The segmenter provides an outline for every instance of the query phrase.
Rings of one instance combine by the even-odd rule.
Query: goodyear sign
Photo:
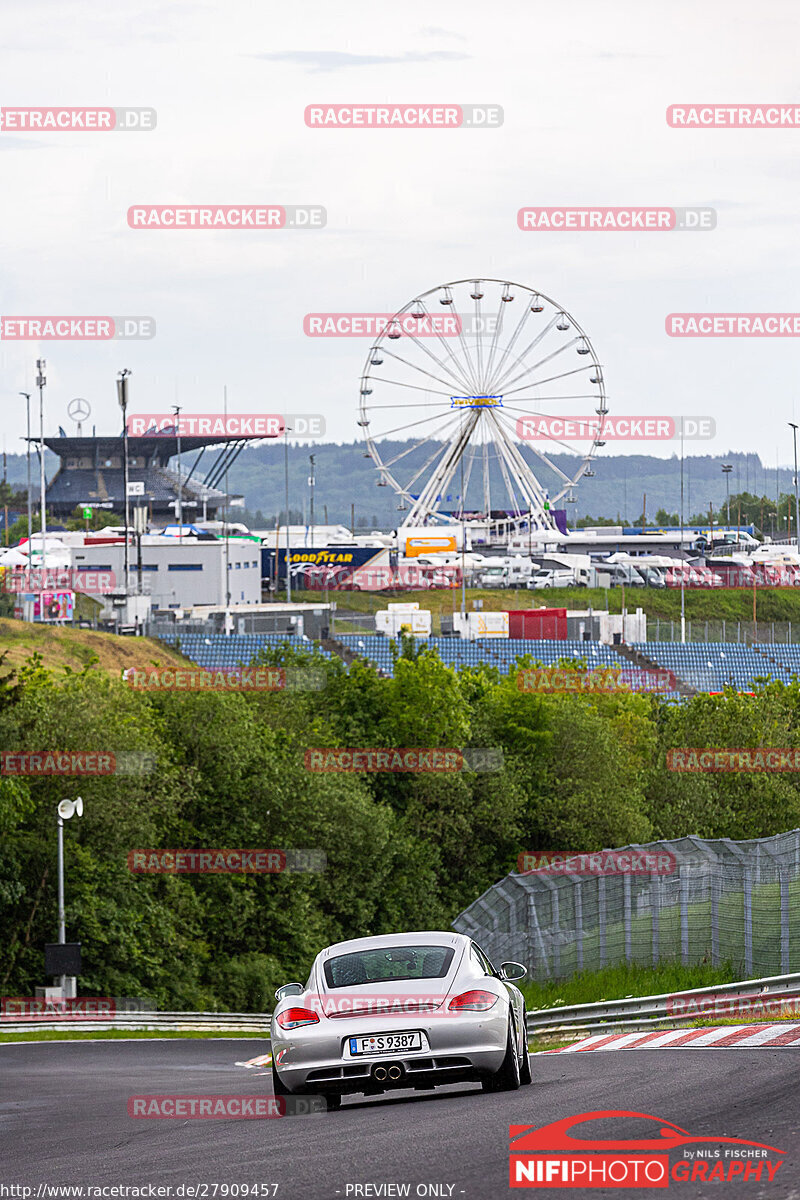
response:
[[[327,550],[309,551],[303,550],[301,551],[292,551],[290,555],[290,563],[306,563],[318,565],[352,564],[354,560],[353,552]]]

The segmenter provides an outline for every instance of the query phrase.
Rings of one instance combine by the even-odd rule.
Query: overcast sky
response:
[[[322,412],[333,440],[355,438],[359,376],[368,341],[310,339],[303,334],[303,315],[321,311],[394,311],[423,290],[470,275],[510,278],[555,296],[587,330],[603,363],[612,414],[712,414],[719,428],[716,442],[697,444],[696,452],[758,451],[770,463],[792,457],[786,422],[798,412],[798,339],[674,339],[666,336],[663,320],[672,311],[798,311],[800,129],[680,131],[666,126],[665,109],[675,102],[798,102],[798,9],[790,0],[713,0],[460,3],[249,3],[201,4],[3,0],[2,105],[152,106],[159,115],[154,133],[0,133],[1,315],[150,315],[158,327],[154,340],[128,343],[0,343],[2,431],[8,451],[19,450],[25,410],[16,393],[31,389],[38,353],[48,359],[47,432],[75,429],[65,410],[72,397],[88,398],[99,433],[118,431],[115,371],[130,367],[132,411],[218,411],[225,383],[231,412]],[[522,233],[515,222],[520,206],[557,205],[711,205],[719,212],[716,231],[694,233]],[[303,125],[308,103],[378,102],[499,103],[506,114],[502,128],[478,130],[316,130]],[[324,204],[329,222],[322,231],[131,230],[125,218],[130,204]],[[643,442],[603,450],[671,454],[675,447]]]

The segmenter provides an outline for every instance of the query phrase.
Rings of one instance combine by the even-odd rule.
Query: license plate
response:
[[[418,1050],[422,1048],[422,1034],[418,1031],[413,1032],[351,1037],[349,1041],[350,1055],[394,1053],[411,1050]]]

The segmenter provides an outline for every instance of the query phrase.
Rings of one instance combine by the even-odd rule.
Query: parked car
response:
[[[561,569],[543,568],[536,571],[534,575],[527,581],[527,589],[532,590],[559,587],[576,587],[576,580],[575,573],[568,569]]]
[[[598,587],[646,587],[646,581],[636,568],[623,564],[598,564],[595,571],[596,578]]]
[[[639,566],[636,569],[643,577],[647,586],[662,589],[666,587],[665,574],[663,570],[657,567],[647,566]]]
[[[479,577],[479,586],[486,588],[495,587],[510,588],[523,587],[529,585],[533,569],[530,559],[516,557],[487,567],[482,570]]]

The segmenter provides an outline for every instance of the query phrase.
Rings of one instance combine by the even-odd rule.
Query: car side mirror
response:
[[[304,989],[303,984],[294,982],[282,986],[275,991],[275,999],[280,1002],[285,998],[303,993]]]
[[[502,963],[500,967],[500,974],[502,979],[506,981],[513,981],[521,979],[527,975],[527,968],[523,965],[519,963],[511,961]]]

